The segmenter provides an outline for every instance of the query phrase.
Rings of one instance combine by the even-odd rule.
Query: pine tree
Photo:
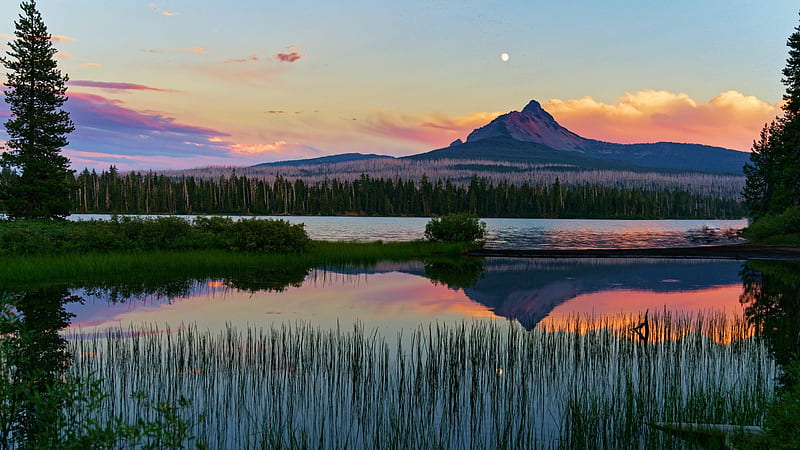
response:
[[[787,39],[789,50],[786,65],[782,72],[783,76],[782,81],[786,88],[784,96],[783,116],[766,125],[762,131],[759,140],[754,143],[751,151],[750,162],[745,165],[746,184],[743,195],[753,216],[758,217],[763,215],[782,212],[787,208],[800,205],[800,25]]]
[[[36,6],[35,0],[29,0],[21,3],[22,12],[15,24],[15,39],[10,42],[7,57],[0,59],[7,70],[6,97],[12,116],[5,124],[8,135],[7,149],[0,160],[0,165],[12,170],[14,174],[2,188],[0,195],[4,200],[9,217],[46,219],[63,218],[71,211],[70,195],[75,187],[73,172],[69,168],[69,159],[61,154],[61,149],[68,144],[66,135],[75,129],[67,111],[60,109],[66,101],[66,88],[67,76],[58,69],[51,37]]]

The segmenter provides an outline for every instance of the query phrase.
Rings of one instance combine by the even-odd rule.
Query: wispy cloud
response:
[[[51,41],[58,43],[62,43],[73,42],[77,40],[74,38],[62,35],[51,35]]]
[[[733,90],[724,92],[705,102],[698,101],[683,93],[676,93],[660,90],[646,90],[626,94],[610,104],[597,101],[590,97],[569,100],[551,99],[542,106],[555,117],[562,125],[588,138],[625,143],[665,141],[688,142],[719,146],[741,150],[748,150],[764,124],[782,113],[779,106]]]
[[[237,63],[242,63],[259,61],[260,59],[258,55],[254,54],[244,58],[233,58],[222,61],[222,64]]]
[[[239,144],[233,144],[229,146],[232,152],[239,154],[261,157],[264,161],[273,161],[277,160],[305,158],[325,155],[322,151],[313,147],[295,142],[278,141],[273,143]]]
[[[51,41],[55,43],[64,43],[73,42],[77,40],[74,38],[62,35],[51,35]],[[17,36],[6,34],[0,33],[0,39],[7,40],[15,40]]]
[[[207,54],[207,52],[205,48],[197,46],[192,46],[194,47],[180,47],[179,50],[192,53],[201,54]]]
[[[163,10],[155,3],[151,2],[146,6],[152,10],[159,13],[160,15],[168,17],[179,15],[179,14],[180,13]]]
[[[265,112],[268,114],[286,114],[287,112],[288,111],[280,110],[270,110]]]
[[[157,112],[141,111],[126,107],[123,102],[100,95],[77,92],[68,92],[69,100],[65,105],[76,125],[76,131],[70,135],[70,144],[66,153],[72,158],[73,167],[107,167],[111,163],[148,168],[191,167],[207,164],[235,163],[237,156],[229,147],[233,144],[229,139],[229,134],[224,131],[183,123],[174,118]],[[0,115],[8,113],[8,105],[0,101]]]
[[[64,52],[59,52],[55,54],[57,58],[63,60],[71,60],[75,59],[71,54]]]
[[[76,86],[94,88],[115,91],[145,91],[168,92],[179,92],[174,90],[168,89],[157,88],[140,84],[121,82],[110,82],[87,80],[71,80],[67,83],[71,86]]]
[[[81,67],[88,68],[95,68],[102,67],[102,64],[98,63],[95,63],[89,62],[81,65]]]
[[[440,114],[412,115],[400,116],[387,111],[376,111],[358,122],[357,126],[359,130],[373,135],[387,137],[394,139],[423,143],[430,147],[442,147],[459,138],[463,139],[472,130],[489,122],[502,113],[496,112],[475,112],[467,115],[450,117]]]

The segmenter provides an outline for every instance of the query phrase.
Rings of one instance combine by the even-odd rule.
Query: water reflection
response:
[[[748,320],[756,326],[758,331],[765,337],[779,364],[783,365],[797,360],[800,355],[800,263],[792,262],[760,261],[747,262],[741,273],[744,290],[740,300],[745,307],[745,314]]]
[[[78,315],[73,326],[94,326],[115,324],[196,322],[219,330],[225,325],[265,324],[301,319],[325,326],[361,321],[391,333],[423,323],[490,317],[500,317],[519,322],[528,331],[543,323],[551,326],[557,318],[577,315],[632,314],[665,310],[691,313],[702,310],[720,311],[741,317],[743,308],[740,303],[742,262],[710,260],[628,259],[486,259],[463,258],[420,262],[384,262],[368,267],[274,267],[229,274],[220,278],[190,278],[160,283],[138,281],[132,284],[84,283],[72,292],[87,298],[86,305],[73,305],[70,310]]]
[[[67,303],[81,300],[70,294],[67,289],[50,287],[0,299],[0,407],[0,448],[15,448],[19,446],[34,448],[46,448],[57,435],[60,412],[65,397],[61,394],[61,382],[71,358],[67,350],[67,342],[58,332],[67,326],[71,316],[63,307]]]

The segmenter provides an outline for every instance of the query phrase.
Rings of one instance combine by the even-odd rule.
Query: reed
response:
[[[384,336],[357,323],[352,328],[320,329],[303,322],[263,328],[228,328],[221,332],[204,331],[187,324],[175,328],[153,325],[84,336],[75,330],[69,338],[75,359],[72,376],[102,378],[104,391],[111,394],[100,410],[109,417],[137,412],[129,394],[142,391],[152,398],[190,398],[191,406],[180,411],[190,420],[203,415],[196,428],[198,440],[214,448],[599,448],[677,448],[684,444],[644,425],[649,422],[692,422],[761,425],[765,405],[771,400],[777,368],[764,343],[743,320],[717,314],[693,316],[664,313],[651,316],[649,341],[641,342],[628,331],[639,317],[572,317],[564,324],[527,332],[512,322],[479,321],[450,324],[432,323],[395,336]]]

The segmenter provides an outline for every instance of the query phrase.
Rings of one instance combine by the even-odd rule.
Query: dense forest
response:
[[[172,177],[151,172],[120,174],[113,168],[100,174],[86,170],[77,176],[77,187],[73,195],[73,210],[77,213],[158,213],[181,214],[253,214],[427,216],[469,211],[484,217],[634,218],[737,218],[746,216],[746,210],[741,200],[725,196],[704,194],[678,188],[655,189],[605,186],[591,184],[565,185],[558,178],[551,184],[516,184],[473,176],[469,183],[455,183],[446,179],[430,180],[424,176],[420,181],[374,178],[365,175],[353,180],[331,179],[313,183],[280,177],[271,180],[234,175],[216,178]]]

